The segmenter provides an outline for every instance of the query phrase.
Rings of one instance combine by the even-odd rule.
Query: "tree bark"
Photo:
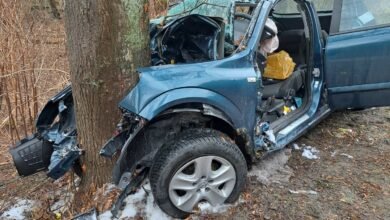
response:
[[[60,17],[61,19],[60,14],[57,7],[56,2],[55,0],[48,0],[49,5],[51,10],[51,15],[52,13],[53,18],[58,19],[60,19]]]
[[[78,136],[78,142],[85,151],[85,155],[83,159],[83,170],[84,174],[80,188],[82,194],[88,191],[91,185],[99,187],[111,179],[112,166],[114,162],[99,156],[100,148],[112,135],[116,125],[120,118],[120,113],[117,107],[118,103],[125,93],[134,86],[138,78],[136,67],[146,66],[150,65],[148,0],[67,0],[65,4],[65,24],[67,39],[67,49],[70,66],[70,72],[75,106]]]

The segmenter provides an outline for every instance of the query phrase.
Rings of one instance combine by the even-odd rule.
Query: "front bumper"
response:
[[[10,149],[17,171],[22,176],[27,176],[43,170],[47,170],[47,175],[53,179],[57,179],[65,174],[71,168],[79,165],[77,162],[83,151],[77,145],[76,138],[77,134],[75,120],[71,87],[69,86],[48,101],[38,117],[36,125],[37,133],[22,140]]]

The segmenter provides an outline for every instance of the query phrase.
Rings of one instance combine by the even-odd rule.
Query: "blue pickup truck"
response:
[[[138,177],[149,177],[153,194],[159,207],[173,217],[183,218],[189,215],[199,202],[205,201],[213,205],[233,202],[237,199],[244,185],[248,169],[267,154],[285,147],[334,111],[342,109],[360,109],[390,105],[390,20],[390,1],[346,0],[311,1],[305,0],[270,0],[248,1],[218,0],[184,0],[171,7],[168,16],[152,21],[150,26],[152,63],[150,67],[139,69],[140,80],[118,105],[124,116],[118,124],[116,135],[109,140],[99,154],[109,157],[119,154],[113,173],[113,181],[124,189]],[[58,178],[70,168],[76,166],[82,150],[77,147],[75,121],[70,86],[50,100],[37,119],[37,134],[23,140],[11,150],[17,168],[20,174],[25,176],[40,170],[47,170],[49,177]],[[287,51],[296,65],[291,76],[283,80],[264,77],[264,70],[267,63],[259,49],[264,39],[277,36],[279,40],[278,51]],[[265,25],[269,18],[277,25],[278,33],[273,32]]]

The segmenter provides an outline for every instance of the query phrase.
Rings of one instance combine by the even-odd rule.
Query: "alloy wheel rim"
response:
[[[216,156],[203,156],[194,159],[182,166],[174,175],[171,179],[169,185],[169,197],[172,203],[179,209],[186,212],[191,212],[198,203],[205,201],[209,203],[213,206],[222,205],[230,195],[234,188],[236,181],[236,172],[232,164],[224,158]]]

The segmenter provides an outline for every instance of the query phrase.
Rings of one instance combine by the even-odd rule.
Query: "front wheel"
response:
[[[230,203],[237,200],[246,180],[247,168],[245,159],[242,153],[232,140],[223,133],[209,129],[192,129],[186,131],[179,135],[177,139],[164,145],[156,154],[155,161],[151,168],[150,179],[152,191],[157,203],[161,209],[171,216],[178,218],[185,218],[196,208],[199,202],[207,202],[214,206],[226,203]]]

